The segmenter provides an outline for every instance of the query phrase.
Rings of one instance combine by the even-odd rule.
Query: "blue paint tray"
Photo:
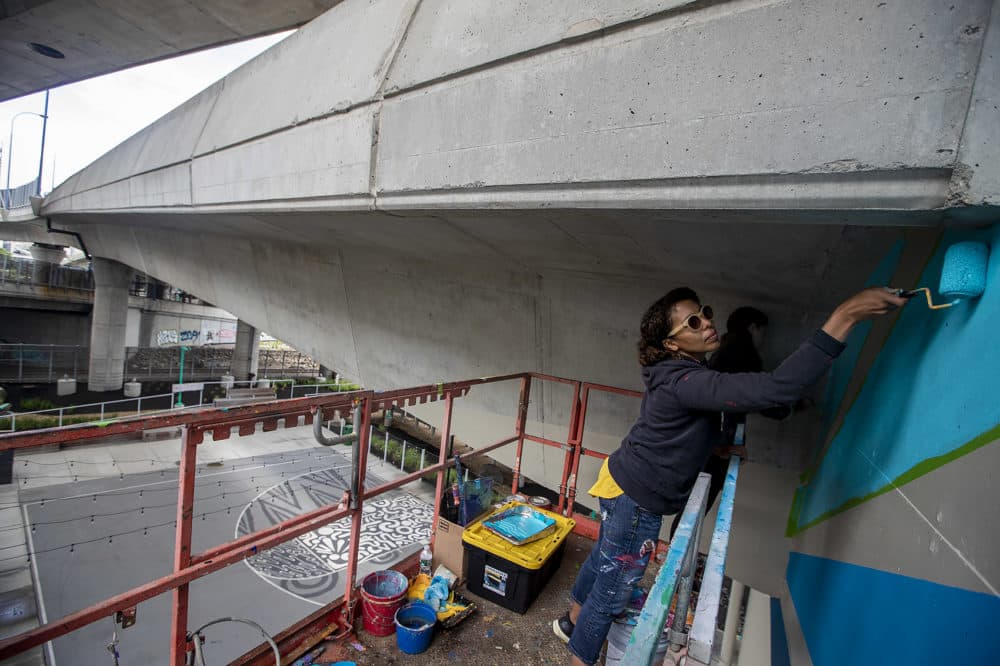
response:
[[[512,544],[519,546],[544,538],[554,532],[556,528],[556,520],[526,505],[516,505],[491,516],[483,522],[483,527]]]

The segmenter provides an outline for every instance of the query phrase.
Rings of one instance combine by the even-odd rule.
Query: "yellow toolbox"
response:
[[[525,612],[560,565],[567,537],[575,525],[575,521],[552,512],[518,502],[510,502],[466,527],[462,537],[467,556],[467,587],[470,592],[519,613]],[[555,521],[553,528],[543,538],[521,545],[515,545],[485,527],[484,522],[504,511],[525,506]]]

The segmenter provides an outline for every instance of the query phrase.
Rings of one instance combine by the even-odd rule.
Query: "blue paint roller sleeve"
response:
[[[939,289],[939,293],[945,298],[954,299],[963,299],[979,297],[985,291],[989,252],[989,248],[985,243],[976,241],[965,241],[951,245],[945,253]]]

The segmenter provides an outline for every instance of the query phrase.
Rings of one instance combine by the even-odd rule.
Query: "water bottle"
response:
[[[424,544],[423,550],[421,552],[419,558],[419,573],[426,575],[429,577],[431,574],[432,561],[433,555],[429,544]]]

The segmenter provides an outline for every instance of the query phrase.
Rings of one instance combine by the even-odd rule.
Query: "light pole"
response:
[[[5,207],[9,210],[11,207],[11,173],[12,157],[13,153],[12,148],[14,125],[15,121],[19,116],[28,115],[32,115],[37,116],[43,119],[42,134],[39,163],[39,171],[36,189],[36,194],[40,196],[41,190],[42,167],[43,163],[48,114],[49,96],[49,91],[46,89],[44,108],[44,112],[40,114],[36,112],[25,111],[15,114],[11,119],[10,123],[9,140],[7,146],[6,200]]]
[[[178,384],[183,384],[183,380],[185,353],[191,349],[183,344],[180,348],[180,356],[179,375]],[[182,390],[177,393],[177,401],[174,407],[179,408],[183,408],[182,396],[183,390]]]

